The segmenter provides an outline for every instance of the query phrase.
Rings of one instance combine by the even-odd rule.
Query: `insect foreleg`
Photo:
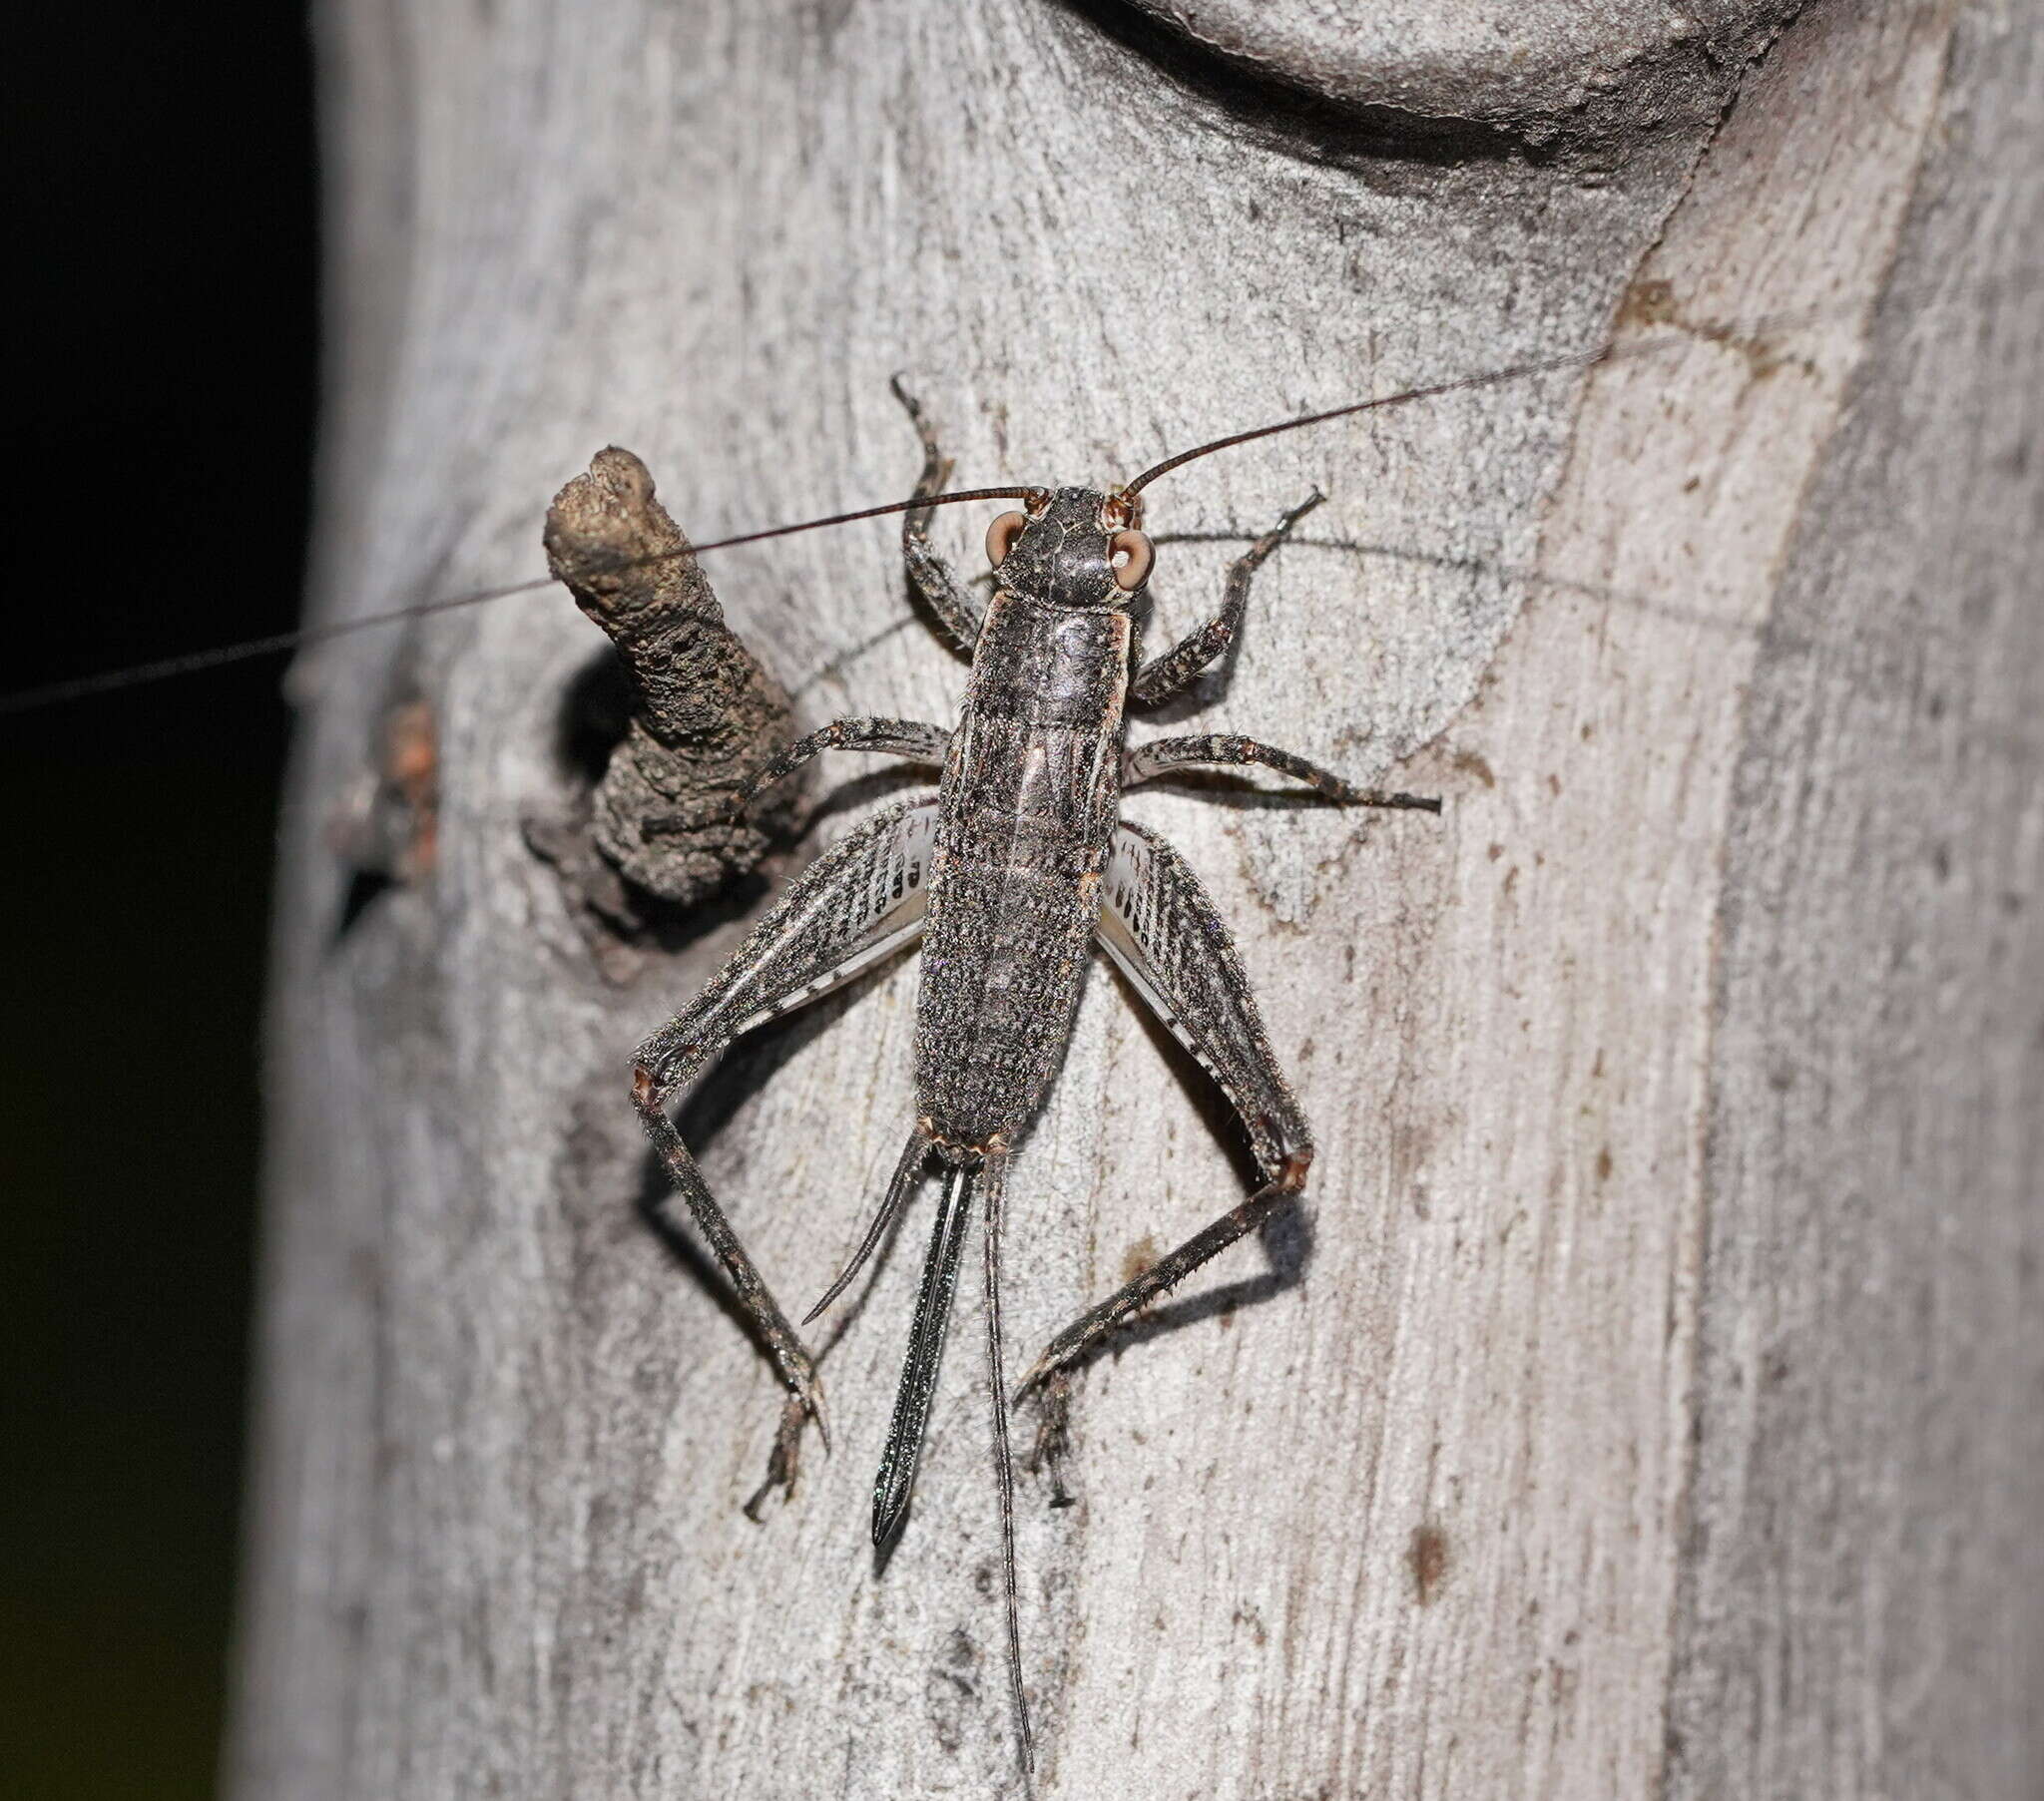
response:
[[[823,1431],[820,1387],[813,1362],[725,1216],[666,1110],[668,1101],[697,1078],[741,1033],[828,993],[914,939],[922,931],[937,808],[928,802],[894,808],[849,833],[806,869],[691,1006],[642,1045],[635,1056],[633,1100],[652,1142],[789,1391],[766,1486],[747,1504],[750,1513],[773,1487],[792,1488],[800,1426],[808,1417]]]
[[[903,556],[909,581],[959,649],[969,655],[977,644],[981,623],[980,613],[946,562],[931,548],[927,528],[932,509],[924,507],[905,513],[902,531]],[[925,462],[914,492],[917,499],[942,492],[954,465],[942,453],[918,401],[904,389],[898,376],[890,379],[890,389],[906,410],[921,440]]]
[[[1317,491],[1287,513],[1273,530],[1257,540],[1230,570],[1219,615],[1143,668],[1130,685],[1129,700],[1131,708],[1155,706],[1183,691],[1199,675],[1227,651],[1242,623],[1254,574],[1270,554],[1324,497]]]
[[[856,717],[837,720],[797,740],[764,769],[734,797],[730,808],[734,816],[742,815],[761,793],[821,752],[830,748],[896,754],[924,763],[943,763],[951,734],[945,726],[894,718]]]
[[[1359,788],[1306,759],[1243,735],[1213,733],[1158,740],[1129,750],[1124,759],[1123,788],[1177,769],[1256,765],[1272,768],[1309,785],[1329,799],[1344,805],[1440,811],[1440,798]]]
[[[1214,1077],[1244,1123],[1265,1181],[1256,1191],[1055,1336],[1022,1381],[1017,1399],[1076,1361],[1141,1308],[1258,1226],[1302,1189],[1313,1152],[1308,1129],[1268,1042],[1252,991],[1224,922],[1182,858],[1156,835],[1124,823],[1117,831],[1103,886],[1098,940],[1144,1001]]]

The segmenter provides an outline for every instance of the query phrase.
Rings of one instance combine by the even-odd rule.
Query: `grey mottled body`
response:
[[[982,627],[968,695],[944,771],[918,1003],[916,1063],[919,1123],[937,1145],[984,1151],[1009,1145],[1040,1108],[1064,1051],[1099,914],[1099,887],[1117,817],[1131,621],[1119,610],[1074,611],[1005,590],[995,596]]]
[[[890,1187],[857,1252],[810,1317],[834,1300],[884,1235],[933,1155],[946,1170],[875,1494],[872,1539],[884,1550],[905,1520],[975,1193],[982,1201],[989,1363],[1008,1575],[1010,1666],[1025,1763],[1030,1755],[1014,1606],[1012,1501],[999,1317],[1000,1216],[1006,1165],[1016,1139],[1043,1105],[1068,1043],[1085,963],[1096,942],[1217,1082],[1243,1122],[1263,1176],[1256,1191],[1054,1337],[1022,1383],[1062,1409],[1065,1370],[1143,1305],[1248,1232],[1302,1188],[1313,1150],[1305,1122],[1275,1058],[1226,926],[1182,858],[1152,833],[1119,823],[1119,794],[1129,783],[1188,766],[1261,764],[1301,779],[1338,803],[1438,809],[1438,802],[1359,790],[1307,761],[1241,736],[1204,734],[1125,748],[1125,713],[1177,695],[1233,641],[1256,569],[1318,497],[1295,509],[1236,563],[1217,618],[1138,671],[1132,606],[1147,580],[1152,552],[1131,493],[1072,488],[1032,494],[1027,512],[1002,515],[987,535],[997,586],[983,618],[926,540],[926,512],[908,513],[903,538],[909,576],[944,626],[974,657],[957,728],[896,719],[842,719],[798,741],[754,780],[756,794],[825,748],[877,749],[944,765],[937,798],[902,804],[863,823],[810,865],[694,1003],[638,1050],[633,1094],[650,1135],[790,1389],[766,1483],[748,1508],[792,1479],[803,1420],[823,1422],[814,1364],[730,1228],[665,1108],[739,1034],[827,992],[920,937],[924,953],[916,1031],[917,1118]],[[935,494],[949,471],[913,402],[902,394],[926,448],[919,496]]]

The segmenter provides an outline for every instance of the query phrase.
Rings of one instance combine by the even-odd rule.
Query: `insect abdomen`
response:
[[[1098,883],[1116,820],[1130,626],[1123,612],[1058,609],[1004,594],[996,597],[983,628],[968,695],[944,777],[918,1005],[917,1076],[919,1110],[941,1142],[966,1146],[1011,1139],[1039,1109],[1064,1052],[1098,915]]]

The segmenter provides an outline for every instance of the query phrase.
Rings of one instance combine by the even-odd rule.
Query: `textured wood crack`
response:
[[[1708,0],[1683,8],[1626,0],[1600,7],[1454,0],[1418,5],[1332,0],[1310,5],[1242,0],[1064,0],[1064,4],[1171,78],[1252,129],[1291,136],[1311,155],[1372,154],[1422,161],[1549,157],[1614,146],[1703,124],[1730,102],[1746,69],[1799,8],[1800,0]]]
[[[2044,1762],[2035,1696],[2044,1661],[2044,1565],[2034,1527],[2044,1361],[2032,1320],[2044,1250],[2039,1039],[2044,1030],[2042,749],[2033,741],[1981,750],[2044,684],[2044,621],[2027,589],[2044,541],[2044,505],[2030,452],[2044,352],[2034,300],[1993,302],[1969,336],[1918,333],[1892,309],[1879,318],[1849,404],[1800,503],[1742,712],[1713,1003],[1694,1474],[1675,1628],[1666,1791],[1672,1801],[1725,1795],[2025,1795]],[[2044,241],[2037,186],[2039,41],[1981,9],[1935,9],[1895,67],[1896,123],[1920,131],[1884,277],[1904,291],[2036,266]]]

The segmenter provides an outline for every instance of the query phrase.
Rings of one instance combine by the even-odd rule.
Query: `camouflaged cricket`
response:
[[[996,587],[983,615],[926,539],[927,509],[908,513],[902,539],[910,581],[973,663],[957,726],[883,718],[844,718],[797,741],[757,776],[756,796],[826,747],[886,752],[942,767],[937,794],[885,810],[841,838],[802,873],[704,992],[636,1053],[634,1100],[665,1164],[770,1350],[789,1394],[766,1484],[750,1505],[794,1480],[799,1431],[822,1407],[814,1363],[720,1210],[665,1108],[741,1033],[811,1001],[920,939],[923,959],[915,1036],[916,1116],[892,1183],[859,1248],[810,1318],[845,1289],[934,1159],[945,1175],[876,1486],[871,1537],[884,1552],[905,1521],[975,1194],[981,1200],[988,1357],[1008,1579],[1010,1667],[1023,1760],[1030,1757],[1014,1598],[1012,1495],[999,1311],[1000,1207],[1010,1149],[1043,1106],[1069,1041],[1084,967],[1096,943],[1124,972],[1137,994],[1215,1079],[1245,1126],[1263,1177],[1254,1192],[1056,1336],[1027,1374],[1021,1393],[1047,1388],[1062,1404],[1064,1371],[1145,1304],[1254,1228],[1302,1189],[1313,1152],[1308,1128],[1272,1049],[1228,930],[1184,859],[1156,835],[1119,821],[1119,795],[1130,783],[1190,766],[1262,764],[1297,777],[1341,804],[1439,809],[1437,801],[1360,790],[1302,759],[1236,735],[1206,734],[1126,747],[1126,713],[1178,695],[1233,642],[1254,572],[1319,497],[1295,509],[1234,565],[1219,615],[1157,661],[1141,665],[1133,615],[1154,557],[1133,492],[1072,487],[1031,491],[1025,510],[997,517],[987,536]],[[948,471],[915,405],[896,388],[923,437],[926,457],[918,498],[935,495]]]

